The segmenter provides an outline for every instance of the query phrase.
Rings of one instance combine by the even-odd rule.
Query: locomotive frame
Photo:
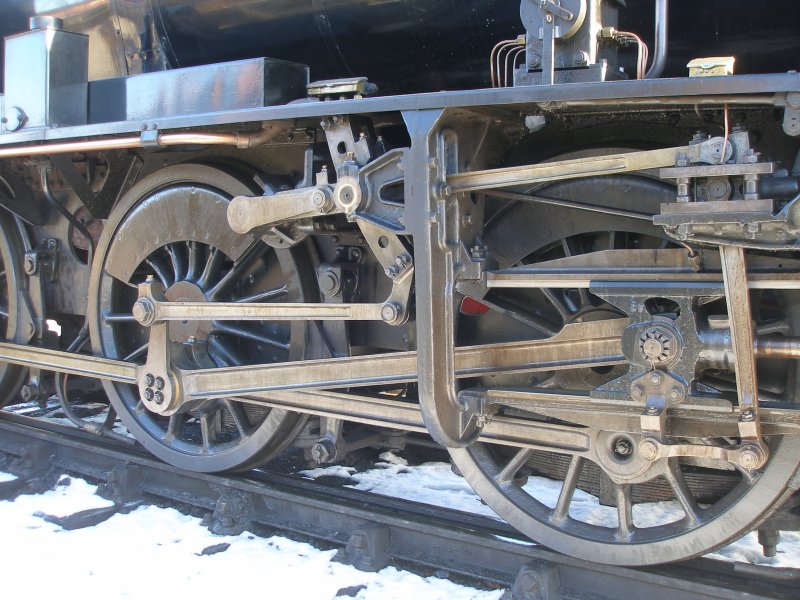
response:
[[[2,203],[14,216],[1,222],[10,247],[2,253],[8,283],[8,343],[0,343],[0,361],[56,374],[56,391],[65,396],[67,374],[100,379],[126,425],[147,448],[166,460],[189,469],[215,471],[245,468],[273,456],[298,436],[308,422],[294,413],[320,416],[313,456],[322,464],[343,451],[342,423],[358,423],[381,430],[363,443],[387,443],[386,430],[426,433],[450,452],[454,464],[487,503],[514,526],[542,543],[579,557],[618,564],[647,564],[677,560],[706,552],[754,528],[796,494],[800,413],[792,406],[799,346],[793,314],[800,267],[793,255],[800,237],[798,174],[780,168],[795,157],[800,126],[800,76],[796,73],[556,84],[558,35],[551,30],[551,50],[519,67],[521,84],[538,77],[545,85],[366,98],[361,80],[328,81],[320,99],[290,102],[304,68],[262,59],[142,75],[85,85],[84,124],[59,126],[47,116],[26,128],[30,115],[4,101],[7,130],[0,137],[0,159],[6,160]],[[485,225],[521,205],[554,208],[548,228],[561,216],[594,215],[599,223],[576,226],[588,249],[575,253],[568,233],[526,253]],[[618,526],[609,529],[573,520],[568,509],[588,462],[601,469],[618,510]],[[633,487],[662,480],[685,514],[681,521],[648,527],[635,524]],[[543,506],[516,482],[536,455],[567,457],[558,505]],[[504,340],[492,342],[492,323],[478,327],[473,343],[461,343],[464,299],[528,329],[521,339],[506,324]],[[706,507],[687,480],[696,472],[722,471],[736,481]],[[76,342],[61,347],[44,333],[46,318],[64,313],[87,317],[70,323]],[[106,227],[98,239],[72,213],[82,206]],[[565,151],[536,148],[560,134],[586,140]],[[184,76],[194,83],[191,108],[171,100]],[[79,271],[85,278],[89,307],[79,308],[81,294],[63,280]],[[2,382],[10,394],[31,376],[8,366]],[[636,149],[621,132],[637,126],[653,127]],[[679,137],[702,124],[724,128],[722,136]],[[187,414],[197,421],[200,441],[179,438]],[[238,338],[222,352],[209,352],[215,333]],[[109,106],[129,106],[122,120],[100,123]],[[280,104],[246,108],[255,94],[263,104],[265,85]],[[94,182],[91,169],[101,152],[109,175]],[[535,10],[564,19],[561,4],[544,2]],[[49,182],[55,169],[62,173],[59,193],[73,209],[55,197]],[[229,322],[258,324],[284,341],[276,340]],[[268,409],[256,428],[244,405]],[[748,129],[755,129],[770,160],[762,160]],[[507,155],[527,142],[533,161]],[[533,211],[517,229],[506,225],[511,237],[537,221]],[[266,338],[274,342],[270,362],[259,361]],[[84,236],[85,266],[70,239]],[[594,200],[569,196],[595,185]],[[727,386],[704,379],[707,372],[722,373]],[[220,111],[217,89],[234,90]],[[590,129],[613,128],[612,139],[598,138]],[[511,300],[491,295],[508,289],[523,295]],[[751,127],[729,127],[730,112]],[[666,119],[675,126],[669,133],[652,125]],[[597,250],[597,226],[610,242]],[[227,418],[233,441],[218,435]],[[631,199],[617,202],[623,188],[635,190]],[[779,384],[759,387],[764,372]],[[598,77],[582,63],[580,77]],[[94,355],[77,354],[89,340]],[[147,96],[152,115],[140,113]],[[234,280],[237,294],[221,292]],[[565,255],[552,255],[554,240]]]

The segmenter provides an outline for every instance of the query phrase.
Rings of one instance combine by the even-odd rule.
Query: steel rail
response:
[[[486,517],[345,488],[332,487],[281,473],[257,471],[236,477],[187,472],[160,462],[135,448],[128,448],[64,426],[0,412],[0,465],[21,478],[17,484],[0,484],[13,493],[46,491],[61,472],[100,482],[102,493],[117,503],[106,512],[106,517],[135,502],[164,502],[211,512],[208,525],[215,533],[236,535],[242,531],[298,537],[343,548],[349,541],[376,533],[385,543],[385,557],[396,565],[424,571],[441,570],[468,579],[472,584],[514,587],[514,595],[537,597],[668,597],[674,600],[734,598],[796,598],[800,592],[800,569],[781,569],[703,559],[646,568],[623,568],[581,561],[530,543],[503,522]],[[81,525],[79,514],[72,523]]]

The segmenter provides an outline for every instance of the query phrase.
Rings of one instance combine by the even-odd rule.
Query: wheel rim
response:
[[[680,560],[708,552],[732,541],[748,531],[780,505],[789,493],[787,483],[797,473],[800,442],[795,435],[769,439],[770,459],[765,468],[752,478],[745,472],[735,471],[733,477],[737,482],[708,506],[696,499],[696,486],[687,483],[690,477],[705,475],[704,471],[677,459],[662,460],[637,475],[636,465],[614,457],[613,447],[625,436],[584,427],[593,444],[591,458],[561,454],[564,465],[560,482],[537,481],[538,486],[523,487],[524,475],[538,453],[520,448],[508,455],[496,447],[480,443],[464,449],[450,449],[452,461],[484,501],[504,519],[534,540],[562,552],[588,560],[613,564],[640,565]],[[571,218],[552,210],[552,223],[537,216],[537,223],[550,237],[539,246],[542,260],[561,256],[547,255],[547,250],[563,246],[567,255],[575,238],[601,236],[589,221]],[[546,289],[539,298],[562,323],[570,322],[588,306],[604,310],[582,294],[578,295],[573,307],[563,301],[570,291],[559,297]],[[599,472],[611,486],[611,495],[617,506],[581,510],[579,504],[587,498],[580,489]],[[636,505],[635,497],[659,488],[670,490],[676,517],[662,521],[654,519],[652,505]],[[510,267],[533,252],[510,243],[499,251]],[[567,194],[560,194],[559,185],[549,186],[546,195],[584,200],[588,196],[572,195],[582,184],[572,183]],[[551,463],[559,459],[556,453],[540,453],[539,459]],[[636,460],[637,437],[626,441],[634,452],[631,462]],[[658,233],[646,227],[638,229],[637,236]],[[657,194],[649,194],[646,199],[656,205],[660,202]],[[529,326],[541,336],[550,334],[534,324]],[[790,370],[783,376],[793,381],[798,376]],[[765,319],[756,326],[769,328],[770,319]],[[790,399],[794,386],[790,380],[787,386]],[[793,312],[797,303],[788,300]],[[499,222],[498,231],[505,229]]]
[[[22,284],[22,277],[21,268],[23,251],[19,233],[13,220],[7,214],[0,214],[0,335],[7,341],[18,341],[18,291]],[[6,363],[0,363],[0,408],[12,401],[24,381],[27,370],[19,366]],[[4,182],[0,178],[0,186]]]
[[[152,273],[165,287],[169,301],[268,302],[272,301],[303,302],[305,289],[300,280],[301,260],[294,251],[272,249],[256,237],[235,235],[227,225],[226,208],[232,196],[254,193],[232,176],[212,167],[193,165],[167,168],[138,183],[115,209],[98,246],[97,258],[93,267],[90,292],[93,304],[90,323],[93,345],[107,356],[143,363],[146,359],[148,331],[131,319],[131,308],[138,295],[134,286]],[[158,457],[183,468],[207,472],[247,469],[269,459],[293,439],[306,418],[284,410],[255,407],[233,398],[189,403],[169,419],[146,411],[132,385],[104,383],[113,405],[132,434]],[[204,368],[299,360],[305,356],[305,325],[295,322],[189,322],[176,322],[170,326],[170,342],[182,368]]]

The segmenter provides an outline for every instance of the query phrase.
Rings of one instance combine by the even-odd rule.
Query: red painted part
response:
[[[490,310],[490,307],[470,297],[465,297],[462,301],[460,311],[462,315],[475,316],[484,314]]]

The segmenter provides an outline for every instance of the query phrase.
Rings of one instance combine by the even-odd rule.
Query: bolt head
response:
[[[151,387],[154,383],[155,379],[153,375],[149,373],[145,375],[144,382],[147,387]]]
[[[658,455],[658,447],[654,441],[650,440],[642,440],[639,445],[639,452],[643,459],[650,461],[652,461],[656,459]]]
[[[748,421],[753,421],[755,418],[755,414],[753,410],[751,409],[744,409],[746,410],[742,411],[740,417],[741,421],[750,422]]]
[[[153,390],[149,387],[147,387],[143,392],[143,399],[146,401],[150,401],[152,400],[154,395]]]
[[[588,53],[584,51],[577,51],[573,57],[573,61],[575,65],[585,65],[588,63],[589,57]]]
[[[670,399],[677,401],[683,399],[685,393],[683,389],[677,386],[670,389],[669,395]]]
[[[163,404],[165,397],[164,399],[164,394],[160,391],[156,391],[153,396],[155,403],[159,405]]]
[[[156,377],[154,382],[156,389],[161,390],[163,390],[165,386],[165,380],[161,377]]]
[[[134,305],[132,309],[132,316],[141,324],[147,326],[151,325],[155,318],[155,308],[151,300],[147,298],[140,298]]]
[[[382,306],[381,311],[381,317],[384,321],[388,323],[392,323],[396,322],[399,316],[399,311],[397,306],[394,303],[388,302]]]
[[[631,396],[636,399],[641,398],[644,396],[644,388],[640,385],[636,385],[631,388]]]
[[[650,375],[650,381],[655,385],[659,384],[662,380],[662,376],[660,372],[658,371],[653,371]]]

